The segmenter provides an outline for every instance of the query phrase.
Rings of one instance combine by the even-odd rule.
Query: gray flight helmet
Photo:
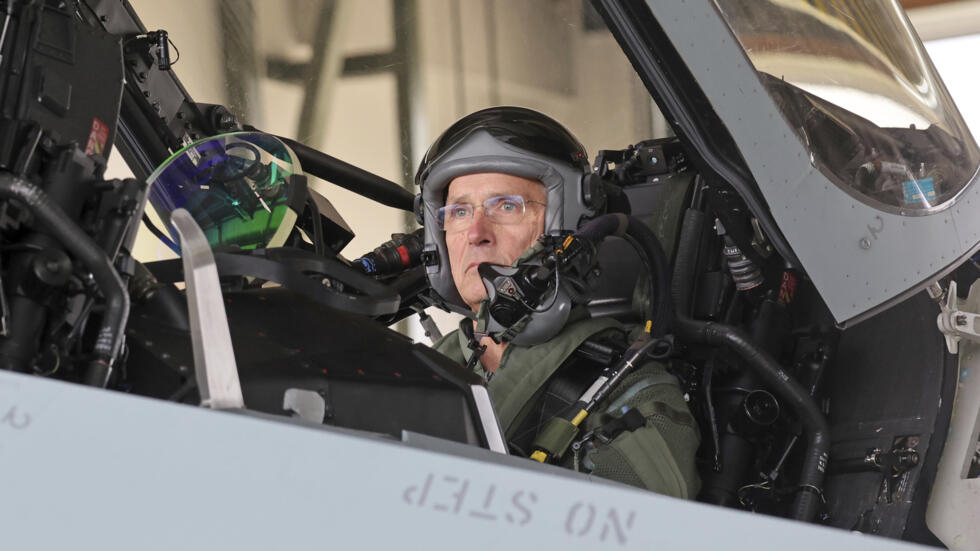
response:
[[[444,206],[449,185],[456,177],[477,173],[503,173],[540,181],[546,188],[545,234],[560,235],[575,231],[583,221],[598,214],[605,205],[598,181],[593,176],[585,149],[574,135],[553,119],[533,110],[517,107],[494,107],[473,113],[459,120],[435,140],[423,159],[416,176],[416,183],[421,189],[416,214],[424,228],[424,246],[427,278],[442,308],[467,313],[469,309],[459,294],[452,277],[444,232],[438,223],[438,210]]]

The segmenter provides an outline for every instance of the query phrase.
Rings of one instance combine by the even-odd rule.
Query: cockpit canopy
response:
[[[899,7],[891,2],[830,2],[817,4],[806,2],[716,0],[716,4],[757,71],[773,100],[811,154],[811,160],[832,182],[853,197],[873,207],[902,215],[922,215],[949,207],[975,174],[980,152]]]
[[[888,307],[937,280],[975,252],[980,244],[980,220],[970,206],[980,199],[975,181],[980,152],[901,7],[894,0],[834,0],[815,2],[800,0],[689,0],[681,2],[649,0],[650,10],[720,123],[729,133],[758,193],[765,205],[749,205],[759,220],[772,220],[836,319],[842,325],[854,323]]]

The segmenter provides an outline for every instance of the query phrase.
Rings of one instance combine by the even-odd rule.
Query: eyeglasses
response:
[[[537,201],[527,200],[518,195],[504,195],[492,197],[484,201],[482,205],[486,216],[496,224],[507,225],[519,224],[524,218],[526,211],[526,203],[545,204]],[[438,222],[446,232],[458,232],[468,228],[475,214],[476,209],[481,207],[466,203],[458,203],[444,206],[438,210],[437,217]]]

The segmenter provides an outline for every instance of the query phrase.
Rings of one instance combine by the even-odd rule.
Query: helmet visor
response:
[[[497,107],[474,113],[460,120],[444,132],[431,146],[427,152],[422,164],[423,169],[442,156],[477,130],[484,130],[499,141],[515,148],[539,155],[570,166],[585,169],[590,165],[584,147],[574,136],[558,123],[546,116],[531,110],[516,107],[506,108]]]

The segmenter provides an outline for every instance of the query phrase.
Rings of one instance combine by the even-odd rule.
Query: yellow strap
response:
[[[530,458],[539,462],[544,463],[547,459],[547,455],[545,452],[538,450],[531,454]]]
[[[645,333],[651,333],[652,327],[652,322],[651,320],[647,320],[644,329]]]

